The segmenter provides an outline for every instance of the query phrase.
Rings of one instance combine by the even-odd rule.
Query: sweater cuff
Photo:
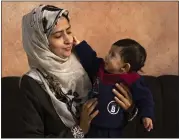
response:
[[[82,45],[88,45],[88,43],[84,40],[82,41],[78,44],[74,47],[84,46]]]
[[[129,112],[128,110],[128,118],[127,116],[128,121],[131,121],[137,116],[138,112],[138,108],[134,107],[132,110],[132,111]]]
[[[139,114],[141,118],[141,119],[147,117],[152,119],[153,121],[154,119],[154,115],[153,108],[151,107],[147,107],[149,108],[143,108],[143,111],[142,109],[140,113],[139,111]]]

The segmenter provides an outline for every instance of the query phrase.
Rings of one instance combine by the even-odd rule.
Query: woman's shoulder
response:
[[[19,82],[19,87],[22,88],[30,86],[34,85],[32,86],[39,86],[39,85],[38,81],[28,75],[27,76],[26,74],[22,76]]]
[[[22,76],[19,82],[19,84],[20,88],[26,86],[26,87],[29,86],[33,85],[34,86],[41,86],[42,82],[40,78],[39,73],[36,69],[31,69],[31,70],[27,72],[27,73]]]
[[[21,82],[36,82],[35,79],[34,79],[31,77],[25,74],[25,76],[24,74],[21,78]]]
[[[46,93],[44,89],[42,87],[42,83],[38,80],[38,76],[35,76],[35,74],[32,74],[32,75],[28,73],[24,74],[21,78],[19,82],[19,87],[21,91],[22,93],[23,91],[23,94],[34,97],[38,97],[41,101],[41,98],[42,96],[49,97]]]
[[[40,105],[49,111],[53,107],[50,97],[43,88],[42,86],[37,80],[26,74],[22,76],[21,80],[19,86],[20,84],[20,91],[23,95],[27,97],[29,101],[33,103],[33,105]]]
[[[35,82],[39,82],[40,80],[38,73],[39,72],[35,69],[32,69],[29,71],[21,77],[21,80],[28,82],[29,81]]]

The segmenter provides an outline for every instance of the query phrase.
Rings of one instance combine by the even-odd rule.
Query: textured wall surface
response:
[[[145,67],[143,69],[145,74],[158,76],[164,74],[173,74],[178,75],[178,2],[44,2],[44,4],[51,4],[68,9],[70,13],[72,28],[75,34],[80,40],[84,39],[88,41],[97,52],[100,57],[104,57],[113,42],[119,39],[129,37],[137,40],[146,48],[148,55]],[[21,20],[23,15],[35,7],[43,2],[2,2],[2,76],[21,75],[28,70],[28,65],[25,53],[22,47],[21,30]]]

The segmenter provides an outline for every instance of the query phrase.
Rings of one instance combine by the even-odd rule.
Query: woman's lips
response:
[[[66,47],[68,48],[64,48],[64,50],[69,51],[71,50],[71,47]]]

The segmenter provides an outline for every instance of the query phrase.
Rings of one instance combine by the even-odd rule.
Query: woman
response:
[[[67,10],[48,5],[41,5],[34,9],[29,13],[23,17],[22,26],[23,47],[27,54],[30,70],[30,71],[21,78],[20,87],[22,93],[25,97],[25,100],[23,116],[24,127],[22,135],[24,137],[71,137],[80,138],[85,137],[89,129],[91,120],[100,112],[97,110],[93,111],[97,103],[97,98],[87,100],[87,95],[91,88],[91,82],[87,74],[72,51],[72,47],[74,44],[73,36]],[[133,109],[132,101],[129,90],[123,85],[116,86],[119,91],[115,90],[114,92],[118,98],[117,103],[124,109],[129,112],[128,114],[130,121],[134,116],[134,112],[136,115],[136,109]]]

